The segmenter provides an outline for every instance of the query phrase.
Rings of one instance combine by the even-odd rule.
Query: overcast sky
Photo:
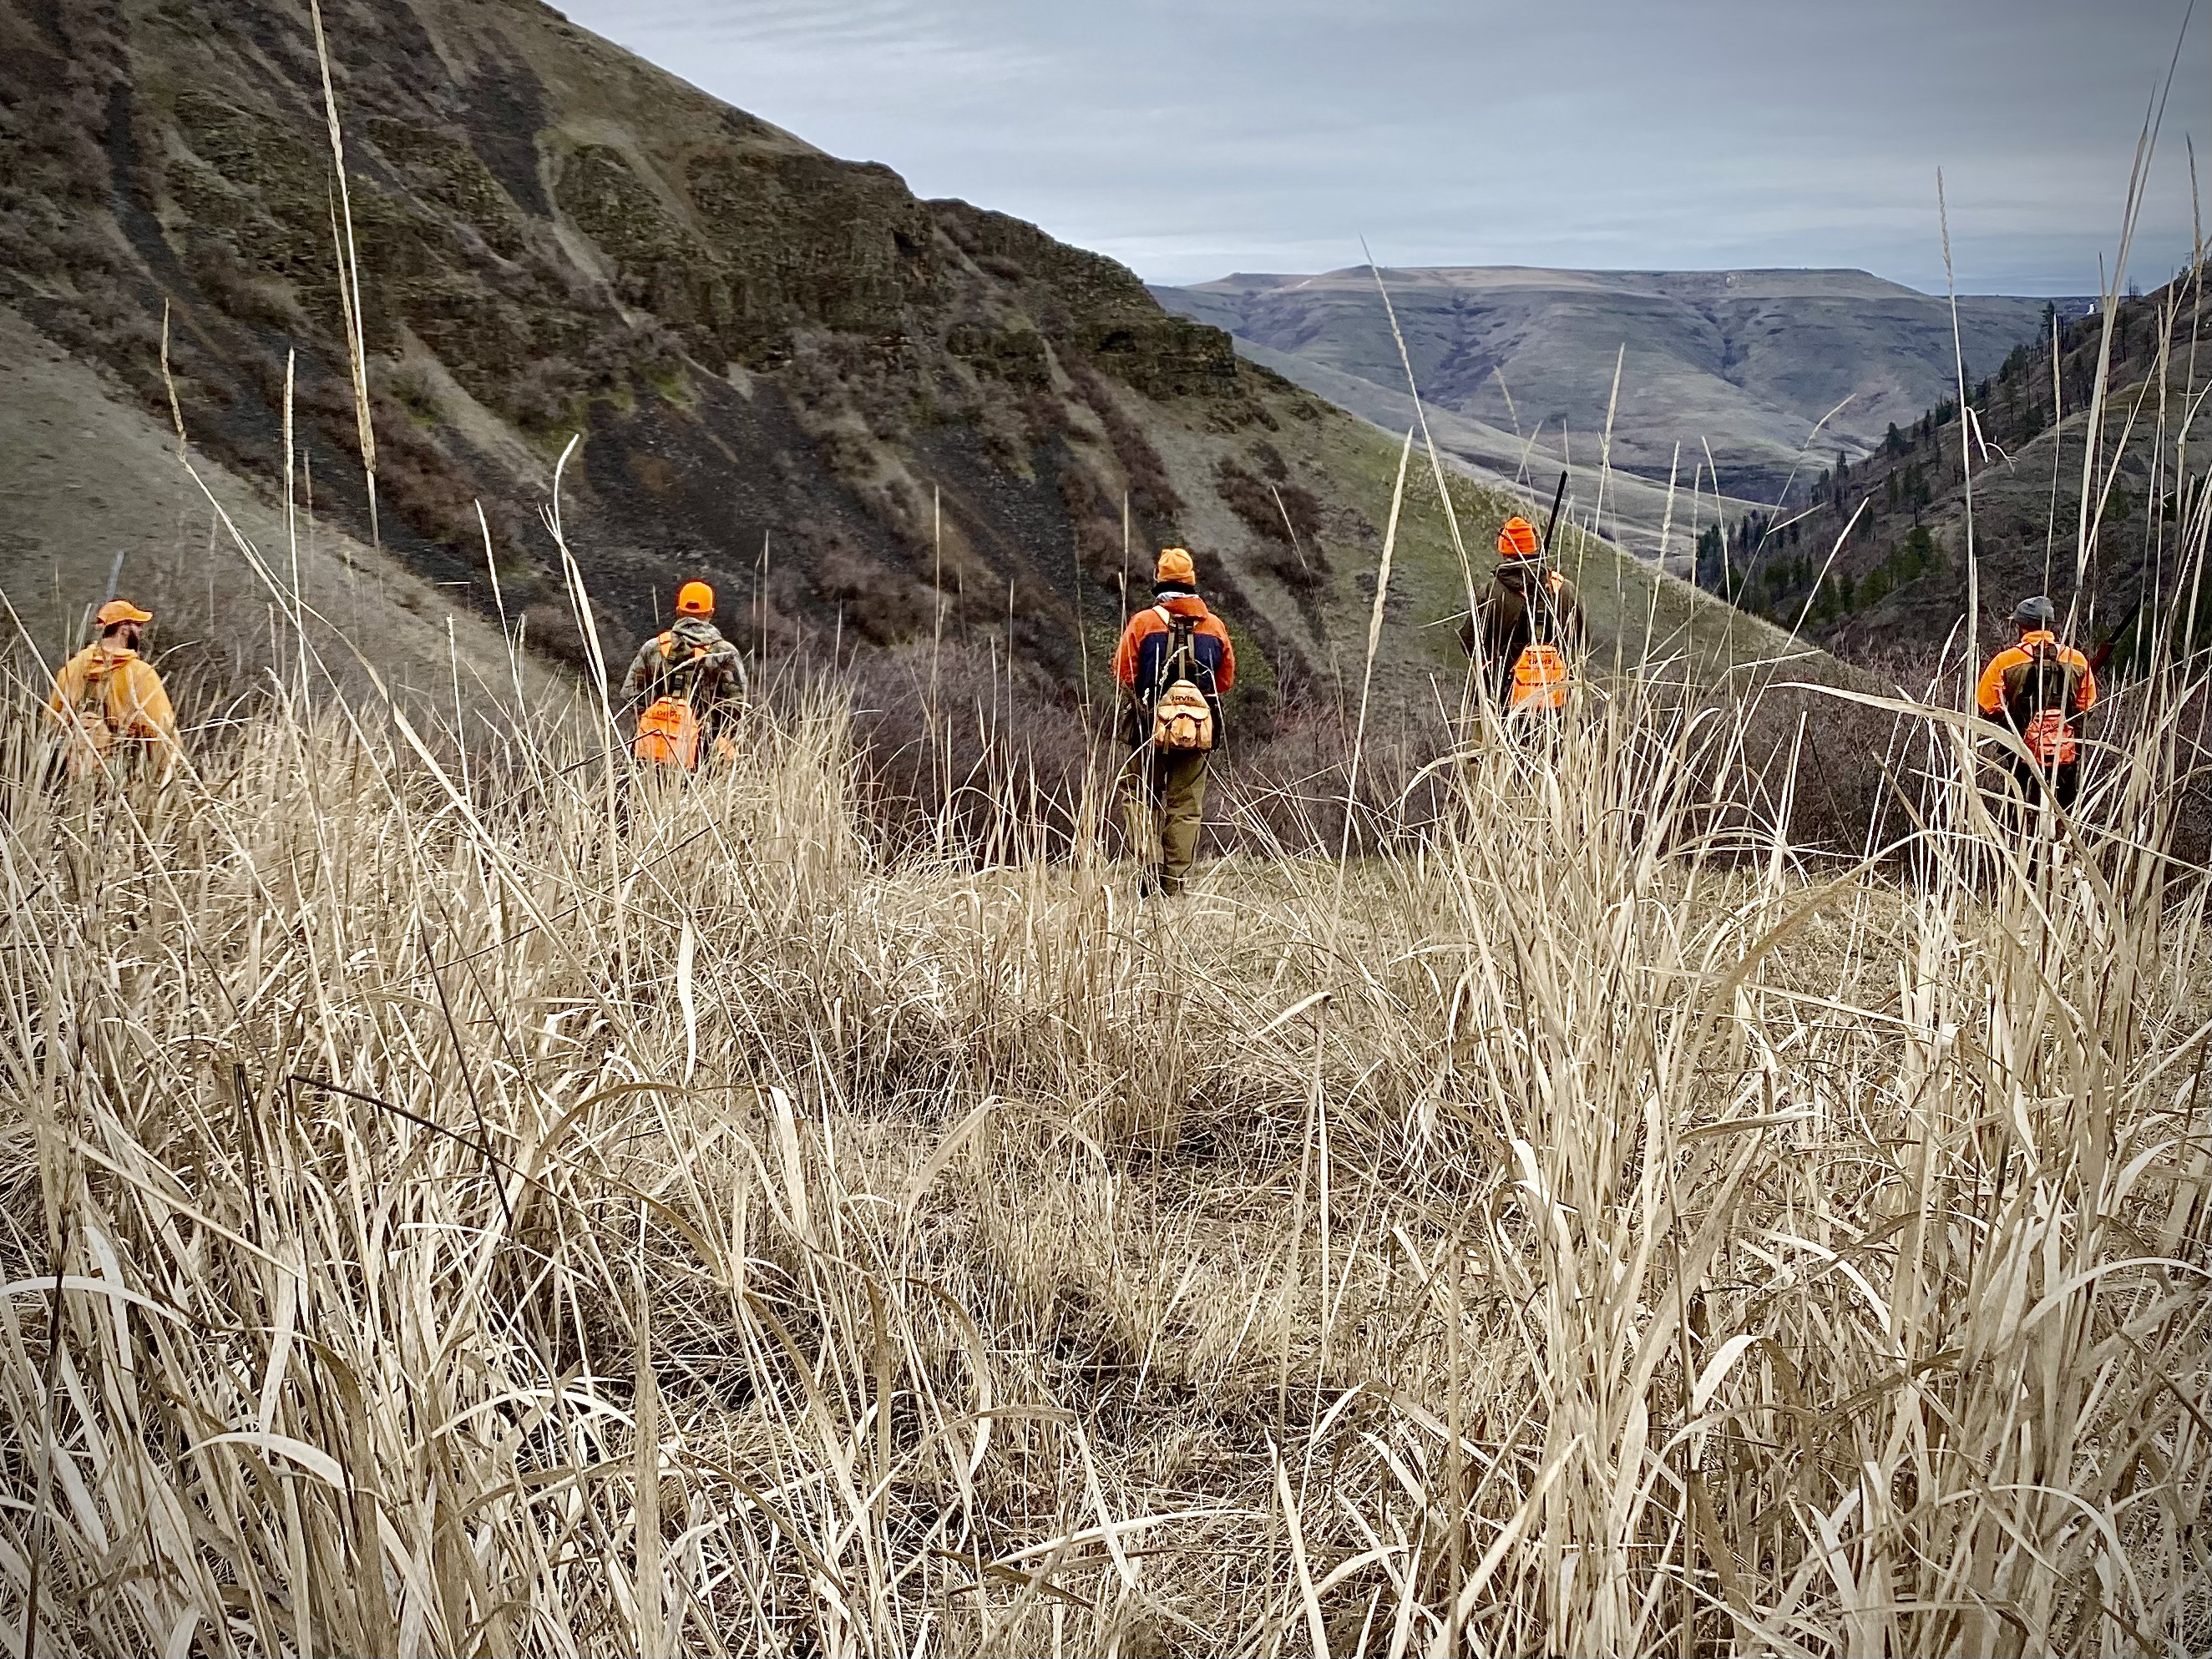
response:
[[[836,155],[889,163],[922,196],[957,196],[1034,221],[1059,237],[1117,257],[1150,281],[1194,283],[1240,270],[1308,271],[1360,263],[1360,236],[1386,264],[1512,264],[1614,268],[1852,265],[1935,291],[1944,286],[1935,173],[1942,167],[1961,291],[2087,294],[2116,248],[2136,137],[2182,27],[2182,0],[560,0],[572,18]],[[2130,269],[2153,287],[2187,258],[2192,224],[2185,137],[2212,137],[2212,30],[2203,15],[2190,23]]]

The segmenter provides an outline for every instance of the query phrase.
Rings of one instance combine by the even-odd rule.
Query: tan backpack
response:
[[[1213,708],[1196,681],[1197,664],[1194,649],[1194,621],[1176,616],[1162,606],[1158,612],[1168,620],[1173,640],[1161,672],[1169,682],[1160,691],[1154,702],[1152,740],[1154,749],[1171,752],[1206,752],[1216,745]]]

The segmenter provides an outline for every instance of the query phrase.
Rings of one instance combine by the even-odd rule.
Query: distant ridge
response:
[[[1769,504],[1809,482],[1802,459],[1810,439],[1815,474],[1838,450],[1858,457],[1956,387],[1949,302],[1861,270],[1776,269],[1701,271],[1569,270],[1518,266],[1385,269],[1424,399],[1457,418],[1447,441],[1465,461],[1511,474],[1534,453],[1548,468],[1565,456],[1594,463],[1621,368],[1609,451],[1613,467],[1665,484],[1680,443],[1682,487],[1712,463],[1701,488]],[[1242,272],[1195,287],[1152,289],[1165,307],[1229,331],[1252,356],[1355,412],[1387,423],[1404,413],[1405,382],[1371,271],[1364,266],[1314,274]],[[2092,308],[2088,300],[1975,295],[1959,299],[1960,334],[1972,380],[2046,327],[2046,306],[2069,318]]]

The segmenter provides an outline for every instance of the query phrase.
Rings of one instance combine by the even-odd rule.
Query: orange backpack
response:
[[[633,745],[634,758],[653,763],[695,770],[698,763],[701,732],[699,720],[688,696],[663,694],[640,714]],[[678,641],[672,633],[663,633],[658,641],[664,663],[672,659]]]
[[[1558,572],[1546,573],[1546,602],[1526,605],[1531,638],[1515,659],[1507,704],[1511,710],[1528,708],[1555,712],[1565,708],[1569,696],[1569,671],[1565,655],[1554,637],[1558,632],[1557,597],[1564,583]]]
[[[640,717],[632,751],[637,760],[690,769],[696,769],[701,729],[695,712],[689,702],[678,697],[665,696],[655,701]]]
[[[2011,714],[2039,768],[2071,764],[2078,758],[2076,733],[2069,714],[2079,683],[2061,653],[2047,642],[2039,642],[2031,652],[2018,688],[2009,698]]]

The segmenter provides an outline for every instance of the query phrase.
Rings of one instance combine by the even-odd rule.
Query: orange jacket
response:
[[[1162,611],[1195,619],[1193,647],[1199,660],[1200,689],[1214,697],[1230,691],[1236,674],[1233,648],[1225,627],[1195,595],[1171,594],[1133,614],[1124,629],[1115,652],[1113,664],[1115,678],[1124,690],[1149,696],[1153,691],[1171,636],[1170,624]]]
[[[2002,719],[2018,691],[2037,647],[2056,647],[2050,653],[2074,681],[2070,712],[2086,714],[2098,701],[2098,689],[2087,658],[2075,647],[2058,644],[2050,629],[2034,629],[2023,634],[2019,642],[1994,654],[1979,678],[1976,691],[1977,709],[1987,718]]]
[[[94,770],[120,743],[145,744],[149,757],[158,752],[164,769],[179,757],[176,714],[158,673],[135,652],[97,641],[72,657],[60,670],[47,704],[49,714],[64,730],[72,775]]]

